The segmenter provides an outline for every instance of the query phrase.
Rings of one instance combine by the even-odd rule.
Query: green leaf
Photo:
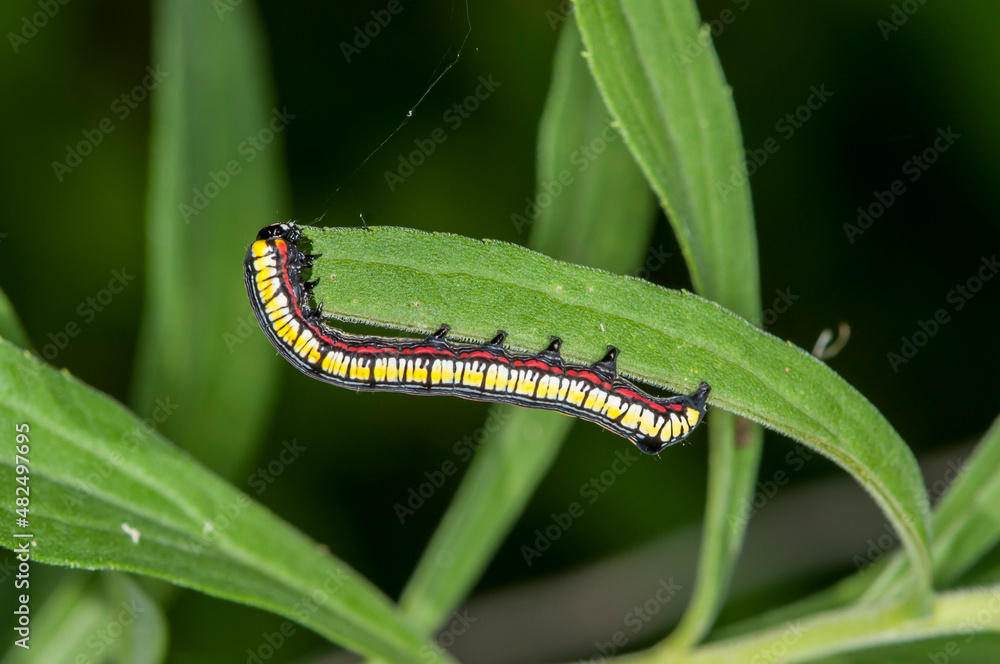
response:
[[[30,532],[34,535],[31,556],[36,561],[66,566],[137,572],[283,615],[350,649],[391,662],[423,662],[424,640],[403,622],[388,600],[371,584],[336,558],[322,553],[317,545],[161,438],[116,402],[6,343],[0,341],[0,429],[14,433],[16,423],[30,424]],[[14,496],[15,476],[13,445],[0,450],[0,492]],[[7,530],[0,531],[0,544],[13,550],[20,542]],[[14,523],[13,501],[4,501],[0,513],[7,523]]]
[[[641,263],[654,215],[651,191],[620,138],[610,127],[608,114],[580,55],[582,45],[575,24],[570,20],[562,31],[554,64],[553,81],[540,126],[538,156],[538,194],[535,199],[542,211],[535,220],[513,220],[520,233],[531,225],[530,246],[554,255],[621,272],[629,272]],[[574,421],[556,414],[506,406],[493,408],[486,424],[500,427],[479,450],[400,600],[401,609],[423,630],[432,630],[472,589],[547,471]],[[587,146],[594,158],[585,157],[582,147]]]
[[[743,145],[733,101],[711,42],[708,26],[700,27],[696,4],[689,0],[578,0],[578,14],[594,76],[636,159],[659,196],[678,237],[696,291],[754,322],[760,322],[758,258],[749,184],[744,176],[733,186],[729,178],[743,173]],[[762,444],[762,429],[726,415],[709,424],[710,454],[708,497],[700,562],[692,600],[681,623],[670,639],[671,647],[683,648],[700,640],[708,631],[722,606],[748,521],[743,518],[756,478]],[[690,44],[698,45],[697,56],[689,58]]]
[[[487,340],[500,328],[510,332],[509,345],[534,352],[548,344],[548,336],[556,331],[564,339],[563,354],[573,361],[590,362],[600,357],[607,343],[620,347],[619,368],[624,375],[681,392],[693,390],[702,379],[713,385],[711,404],[765,424],[826,455],[851,473],[871,495],[899,533],[914,563],[913,589],[923,601],[929,597],[931,566],[928,545],[928,505],[920,472],[909,449],[878,411],[828,367],[809,354],[758,329],[718,305],[691,294],[675,292],[635,279],[562,263],[514,245],[396,228],[304,230],[314,253],[321,253],[311,276],[320,280],[314,295],[329,316],[429,334],[447,320],[457,338]]]
[[[157,400],[174,402],[184,409],[184,415],[156,423],[161,431],[225,476],[234,477],[251,461],[269,418],[277,368],[271,348],[259,333],[241,281],[232,270],[241,263],[249,240],[279,210],[286,209],[281,133],[290,116],[274,106],[263,35],[251,2],[219,17],[216,3],[187,0],[160,0],[154,4],[153,63],[165,76],[153,92],[149,189],[147,207],[147,295],[131,401],[140,415],[156,414]],[[264,130],[271,140],[255,139]]]
[[[730,90],[726,85],[713,48],[705,47],[700,56],[686,63],[676,60],[692,38],[699,44],[710,43],[707,24],[699,29],[697,7],[689,0],[577,0],[577,14],[594,76],[631,149],[668,214],[690,269],[692,281],[699,292],[724,304],[756,323],[759,316],[759,283],[755,234],[749,188],[745,178],[732,192],[719,192],[719,182],[727,181],[733,170],[742,174],[743,146]]]

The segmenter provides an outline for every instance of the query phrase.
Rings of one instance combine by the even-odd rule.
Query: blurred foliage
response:
[[[987,281],[970,299],[957,291],[1000,246],[1000,229],[988,198],[1000,142],[1000,91],[992,83],[1000,53],[989,27],[1000,19],[1000,6],[968,0],[925,3],[899,29],[883,35],[878,21],[891,21],[893,3],[761,3],[751,0],[699,2],[731,85],[746,145],[763,162],[752,176],[766,330],[808,349],[823,328],[849,321],[852,341],[829,365],[877,406],[919,456],[981,435],[996,415],[995,377],[1000,370],[990,331],[1000,304],[1000,280]],[[222,2],[234,11],[261,13],[279,104],[298,116],[284,136],[293,208],[261,211],[255,227],[289,217],[331,225],[396,225],[525,243],[511,219],[534,193],[536,131],[547,92],[562,3],[471,3],[472,32],[460,61],[431,92],[404,127],[362,166],[366,156],[390,134],[461,44],[466,28],[462,3],[411,3],[347,62],[341,49],[384,3]],[[1,288],[7,293],[33,345],[51,362],[123,401],[128,396],[144,302],[145,216],[150,109],[148,99],[125,111],[115,101],[141,83],[150,65],[149,5],[119,1],[65,4],[15,51],[9,40],[40,7],[34,0],[1,2],[0,115]],[[265,469],[291,437],[310,449],[309,463],[287,465],[270,483],[256,470],[235,484],[320,541],[337,539],[330,548],[391,595],[398,594],[459,482],[453,476],[402,526],[392,509],[448,458],[465,469],[464,442],[483,424],[487,407],[458,400],[419,400],[400,395],[362,396],[327,389],[281,364],[274,413],[256,466]],[[618,440],[595,427],[579,426],[495,560],[480,587],[485,590],[566,570],[701,521],[707,450],[696,441],[658,462],[633,467],[536,565],[526,569],[518,547],[611,462]],[[189,592],[170,610],[170,661],[218,661],[277,628],[280,618]],[[849,557],[806,579],[789,577],[753,603],[723,613],[729,621],[824,585],[837,573],[855,569]],[[691,286],[677,246],[662,218],[650,246],[673,256],[648,279],[675,288]],[[448,136],[414,173],[390,192],[383,175],[440,126]],[[51,166],[108,117],[115,127],[78,166],[58,180]],[[851,243],[843,229],[899,179],[907,191]],[[454,130],[443,115],[491,74],[502,85]],[[913,182],[906,164],[949,127],[962,136]],[[914,357],[894,370],[888,360],[942,308],[949,317]],[[768,433],[761,472],[764,481],[787,469],[788,441]],[[302,631],[273,661],[284,661],[325,646],[318,636]],[[807,102],[814,86],[834,94],[797,127],[784,118]],[[137,277],[107,305],[87,303],[106,287],[116,269]],[[797,487],[839,471],[817,458],[789,479]],[[838,535],[863,556],[870,534],[847,529]],[[789,540],[815,513],[837,505],[818,505],[784,527]],[[47,569],[36,568],[38,598],[45,597]],[[372,444],[329,445],[331,428],[344,439]],[[80,330],[58,348],[70,323]],[[771,138],[779,149],[760,156]],[[241,278],[238,257],[231,278]]]

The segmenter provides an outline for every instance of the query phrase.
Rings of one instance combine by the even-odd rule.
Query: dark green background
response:
[[[767,329],[808,350],[822,329],[847,320],[852,340],[830,364],[879,408],[921,458],[940,447],[950,459],[965,456],[952,448],[981,434],[997,412],[1000,362],[995,344],[1000,278],[988,283],[958,312],[947,293],[976,274],[982,258],[1000,253],[1000,231],[994,205],[1000,98],[997,88],[999,6],[986,2],[929,0],[885,40],[877,22],[891,18],[889,2],[726,2],[699,2],[705,20],[727,19],[714,39],[741,118],[746,148],[759,149],[772,136],[780,146],[751,178],[757,220],[765,313],[780,290],[798,297]],[[270,44],[278,106],[296,116],[273,149],[285,153],[293,205],[247,221],[249,243],[256,228],[286,218],[326,225],[397,225],[526,243],[510,219],[534,192],[535,141],[557,34],[549,24],[558,3],[470,3],[472,31],[461,57],[406,123],[366,164],[364,160],[394,129],[461,44],[467,28],[463,3],[401,1],[404,9],[348,64],[340,48],[387,3],[243,2],[234,11],[260,13]],[[71,1],[14,54],[6,34],[21,31],[21,18],[38,10],[36,3],[10,0],[0,6],[0,204],[0,281],[39,350],[71,320],[82,330],[52,362],[126,402],[144,297],[144,200],[148,167],[149,102],[120,120],[109,106],[142,80],[150,60],[150,8],[143,3]],[[421,399],[398,395],[359,395],[321,385],[282,365],[281,392],[258,464],[266,466],[293,437],[308,450],[259,499],[396,596],[459,482],[454,476],[401,526],[392,507],[449,459],[466,468],[451,447],[481,426],[488,407],[454,399]],[[599,560],[701,520],[705,470],[704,438],[632,467],[534,566],[526,567],[518,549],[579,495],[580,486],[607,468],[624,442],[596,427],[579,423],[529,508],[491,566],[479,589],[494,589]],[[171,609],[172,661],[232,659],[282,621],[267,614],[187,592]],[[853,569],[849,554],[838,561],[824,561],[731,608],[724,618],[736,618],[815,588]],[[116,124],[91,156],[59,183],[50,165],[107,116]],[[852,245],[842,227],[900,177],[907,191]],[[448,139],[392,193],[383,174],[440,126]],[[917,355],[895,373],[886,358],[942,307],[952,317]],[[652,244],[674,255],[650,279],[672,288],[690,287],[682,259],[664,219],[658,220]],[[902,166],[948,126],[962,136],[917,182],[910,182]],[[455,131],[441,114],[474,91],[479,76],[491,76],[502,85]],[[137,278],[88,324],[76,310],[123,268]],[[790,138],[775,124],[806,101],[813,85],[834,93]],[[807,504],[783,525],[789,543],[803,527],[838,509],[838,504]],[[790,441],[769,434],[761,475],[766,480],[785,467]],[[841,474],[828,463],[815,459],[793,477],[791,490]],[[862,556],[874,529],[826,532],[825,536]],[[325,648],[320,638],[300,635],[271,660],[284,661]],[[232,279],[241,279],[242,247],[218,247],[217,260],[232,264]],[[744,575],[766,562],[768,551],[749,550]],[[858,517],[878,522],[874,505]],[[589,657],[592,649],[562,655]],[[255,487],[236,483],[256,498]]]

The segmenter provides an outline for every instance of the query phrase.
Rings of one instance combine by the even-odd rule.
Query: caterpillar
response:
[[[508,403],[520,406],[551,410],[593,422],[633,442],[643,453],[654,454],[685,439],[704,418],[710,386],[704,381],[693,394],[661,398],[651,396],[617,374],[618,349],[610,345],[604,358],[588,366],[564,361],[560,354],[561,340],[554,335],[549,346],[535,355],[508,351],[503,345],[507,335],[501,329],[491,341],[481,344],[458,343],[445,339],[451,327],[444,325],[424,339],[352,335],[327,325],[319,307],[308,304],[315,282],[303,282],[302,275],[318,256],[304,253],[297,247],[303,233],[291,222],[265,226],[248,249],[245,261],[245,283],[254,314],[268,339],[285,359],[305,374],[330,384],[358,391],[400,392],[424,395],[451,395],[473,400]]]

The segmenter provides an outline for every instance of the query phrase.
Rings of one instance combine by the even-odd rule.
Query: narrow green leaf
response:
[[[283,615],[350,649],[391,662],[422,662],[423,639],[404,623],[385,596],[343,562],[321,552],[318,546],[144,426],[142,422],[114,401],[6,343],[0,341],[0,429],[14,433],[15,424],[26,423],[30,426],[29,474],[32,499],[29,518],[32,560],[65,566],[137,572]],[[15,474],[13,445],[0,450],[0,492],[14,496]],[[0,544],[12,550],[22,542],[7,529],[0,532]],[[13,502],[7,500],[0,508],[4,521],[14,523]]]
[[[644,281],[559,262],[514,245],[396,228],[344,229],[304,229],[313,253],[321,253],[312,274],[319,279],[315,294],[328,316],[427,333],[447,320],[458,338],[486,340],[500,327],[510,332],[510,345],[534,352],[546,345],[552,330],[559,330],[566,358],[587,363],[600,357],[606,344],[613,343],[623,350],[618,363],[623,374],[678,391],[690,391],[703,379],[713,385],[711,404],[772,427],[829,457],[852,474],[873,497],[901,536],[917,572],[913,585],[919,596],[928,597],[931,569],[928,547],[927,499],[919,469],[909,449],[879,412],[830,368],[803,351],[760,330],[718,305],[691,294],[670,291]]]
[[[554,64],[553,81],[539,130],[537,206],[541,209],[537,219],[512,218],[519,233],[531,228],[530,246],[554,255],[619,272],[629,272],[641,263],[653,220],[653,200],[648,186],[618,135],[611,129],[609,116],[580,55],[582,46],[575,24],[570,20],[562,31]],[[400,600],[402,610],[423,630],[432,630],[472,589],[547,471],[574,421],[556,414],[501,406],[494,408],[487,424],[498,423],[500,428],[478,452]]]
[[[578,0],[578,14],[594,76],[636,159],[659,196],[677,236],[697,291],[755,323],[760,321],[758,258],[749,184],[744,176],[734,187],[729,182],[733,174],[742,175],[743,145],[734,105],[706,26],[700,28],[696,4],[689,0]],[[671,648],[683,648],[699,641],[711,627],[723,603],[748,520],[743,518],[756,478],[762,444],[762,429],[726,415],[709,424],[710,454],[707,504],[699,568],[692,599],[680,624],[668,643]],[[689,58],[690,44],[697,44],[699,56]]]
[[[216,3],[193,0],[160,0],[154,3],[153,67],[164,75],[153,93],[149,189],[147,207],[147,295],[131,402],[141,415],[155,413],[158,400],[175,403],[185,414],[157,423],[161,431],[228,478],[248,464],[260,441],[276,381],[272,349],[257,331],[241,279],[233,276],[255,231],[273,219],[267,216],[286,208],[281,135],[288,122],[294,122],[294,109],[276,109],[269,86],[266,48],[252,2],[219,16]]]

